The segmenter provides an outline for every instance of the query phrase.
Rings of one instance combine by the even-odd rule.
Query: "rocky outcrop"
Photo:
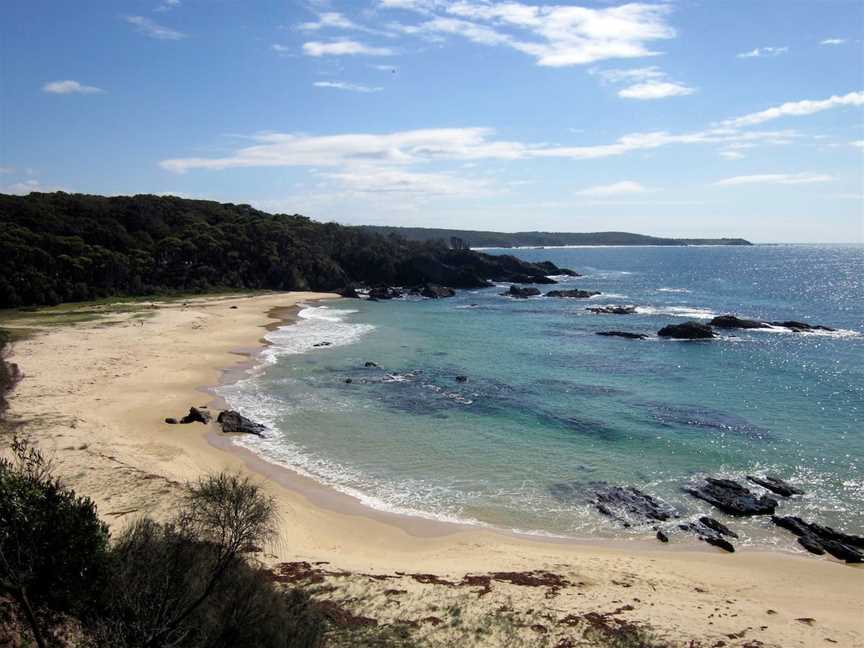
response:
[[[777,500],[765,495],[756,498],[747,488],[732,480],[711,478],[705,478],[705,485],[685,487],[685,491],[695,497],[706,501],[722,511],[731,515],[744,516],[764,515],[773,514],[778,504]]]
[[[421,296],[432,299],[447,298],[455,296],[456,292],[452,288],[441,286],[436,284],[426,283],[418,291]]]
[[[864,562],[864,537],[849,535],[815,523],[807,523],[798,517],[790,516],[772,516],[772,520],[776,525],[788,530],[797,536],[799,544],[812,553],[821,555],[827,552],[834,557],[849,563],[859,563]]]
[[[696,522],[692,522],[678,525],[680,529],[687,532],[694,533],[700,540],[731,553],[735,551],[734,545],[725,537],[738,538],[738,534],[732,531],[722,523],[713,518],[706,516],[702,516]]]
[[[352,286],[346,286],[336,291],[341,297],[346,298],[352,298],[356,299],[360,297],[356,289]]]
[[[369,290],[368,297],[371,300],[386,300],[399,298],[403,297],[403,293],[400,289],[383,286],[379,286]]]
[[[803,495],[804,491],[789,484],[777,476],[768,474],[763,477],[759,477],[748,475],[747,480],[765,488],[775,493],[784,497],[790,497],[794,495]]]
[[[594,291],[588,291],[576,289],[570,290],[555,290],[545,293],[545,297],[558,298],[567,298],[586,299],[601,294],[600,292]]]
[[[324,347],[328,347],[332,345],[332,343],[328,341],[321,341],[323,342],[314,343],[312,346],[317,348]]]
[[[699,339],[708,339],[715,338],[716,335],[710,326],[698,322],[690,321],[680,324],[667,325],[658,331],[657,336],[675,339],[688,339],[692,340]]]
[[[739,318],[733,315],[724,315],[713,318],[709,323],[713,327],[732,329],[738,328],[743,329],[752,329],[767,328],[770,326],[764,322],[753,320]]]
[[[221,411],[216,420],[221,426],[223,432],[228,433],[235,433],[252,434],[263,437],[266,430],[265,426],[244,417],[237,412],[231,410]]]
[[[781,327],[789,329],[795,332],[802,332],[825,331],[831,332],[836,331],[836,329],[821,325],[811,325],[807,323],[796,321],[775,321],[769,323],[773,326]]]
[[[520,287],[512,284],[507,292],[499,293],[503,296],[520,299],[524,299],[533,296],[540,295],[540,291],[536,288],[530,287]]]
[[[464,375],[459,375],[455,377],[456,382],[459,383],[467,383],[468,381],[468,377]]]
[[[365,368],[377,368],[380,366],[376,363],[372,361],[371,361],[367,361],[363,364]]]
[[[179,420],[179,424],[189,424],[195,422],[199,422],[203,424],[208,424],[212,418],[211,414],[205,409],[200,409],[195,407],[191,407],[187,415]]]
[[[510,255],[491,255],[465,249],[461,250],[431,251],[427,254],[413,257],[402,274],[415,277],[415,284],[430,282],[455,288],[475,288],[490,287],[490,281],[520,283],[556,283],[548,275],[576,275],[570,270],[561,268],[550,262],[532,263]]]
[[[598,314],[612,314],[619,315],[636,314],[636,306],[602,306],[600,307],[589,307],[585,310]]]
[[[642,523],[667,520],[678,515],[673,507],[633,487],[609,486],[595,491],[593,506],[601,513],[619,521],[626,527],[631,526],[631,520]]]
[[[598,331],[595,335],[606,336],[620,337],[628,339],[647,339],[648,337],[646,334],[621,331]]]

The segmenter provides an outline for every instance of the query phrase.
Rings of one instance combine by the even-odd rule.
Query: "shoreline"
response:
[[[215,404],[214,386],[246,372],[261,348],[262,330],[283,325],[299,303],[336,297],[318,293],[269,293],[255,296],[224,296],[153,305],[141,319],[130,313],[110,313],[102,320],[46,329],[13,347],[13,361],[20,365],[24,377],[10,397],[9,418],[53,455],[58,472],[75,490],[96,500],[100,514],[115,530],[138,514],[166,518],[184,483],[210,471],[227,470],[251,475],[275,498],[282,518],[280,540],[265,559],[271,564],[283,561],[325,562],[338,569],[377,574],[399,572],[461,575],[496,570],[545,570],[566,575],[581,591],[561,594],[555,605],[569,609],[598,610],[617,608],[623,596],[640,603],[626,617],[684,638],[727,637],[746,626],[759,629],[747,636],[785,646],[823,645],[827,636],[844,645],[855,645],[864,639],[855,619],[859,617],[862,570],[830,560],[767,550],[746,549],[735,554],[722,554],[699,546],[650,547],[643,541],[559,541],[378,511],[323,484],[237,447],[213,425],[166,425],[163,417],[183,415],[191,405]],[[491,599],[477,599],[477,606],[494,605]],[[815,625],[791,621],[814,617]],[[781,616],[765,617],[769,607]],[[389,587],[374,580],[367,587]],[[731,605],[735,612],[714,613]],[[446,602],[446,590],[437,596]]]

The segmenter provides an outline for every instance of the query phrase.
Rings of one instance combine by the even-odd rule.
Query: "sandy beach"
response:
[[[219,408],[218,399],[207,389],[241,374],[260,345],[267,328],[287,322],[297,304],[336,297],[317,293],[269,293],[254,296],[232,295],[136,305],[129,309],[108,308],[83,321],[47,326],[36,315],[0,324],[29,329],[32,335],[14,345],[11,360],[19,364],[24,377],[10,398],[9,418],[54,458],[58,474],[79,492],[94,498],[100,513],[116,530],[138,515],[168,516],[184,483],[208,472],[226,470],[252,474],[278,502],[282,525],[279,542],[265,556],[272,564],[305,561],[333,588],[324,595],[350,603],[353,612],[385,623],[442,617],[455,600],[465,604],[463,625],[480,624],[491,612],[507,606],[522,625],[516,632],[525,645],[556,645],[569,632],[567,619],[603,617],[607,625],[634,624],[644,626],[671,645],[714,646],[864,646],[864,570],[829,559],[746,549],[731,555],[706,549],[622,541],[603,544],[546,541],[369,511],[352,499],[238,449],[212,424],[168,425],[164,417],[181,417],[192,405]],[[558,577],[538,584],[511,577],[492,577],[488,592],[465,575],[541,571]],[[461,631],[445,623],[429,622],[417,631],[446,640]],[[497,630],[476,643],[504,646]],[[294,567],[289,582],[304,582]]]

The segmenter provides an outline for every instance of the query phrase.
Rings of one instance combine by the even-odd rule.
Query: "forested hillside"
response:
[[[600,232],[586,233],[533,231],[509,233],[505,232],[381,226],[362,226],[365,230],[386,235],[396,234],[410,240],[419,241],[459,238],[474,247],[564,246],[573,245],[597,246],[604,245],[646,245],[669,246],[698,245],[750,245],[749,241],[737,238],[703,239],[665,238],[622,232]]]
[[[404,238],[331,223],[319,223],[298,215],[271,215],[248,206],[150,195],[108,197],[58,192],[13,196],[0,194],[0,308],[57,303],[115,296],[224,289],[335,290],[351,284],[410,286],[430,281],[458,288],[487,285],[487,280],[527,281],[559,271],[554,265],[527,264],[512,257],[493,257],[474,252],[449,250],[442,241],[409,241]]]

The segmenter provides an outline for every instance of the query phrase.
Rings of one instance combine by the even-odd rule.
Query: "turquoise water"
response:
[[[299,323],[270,333],[271,344],[247,379],[221,389],[229,404],[272,428],[268,439],[243,438],[237,441],[275,462],[297,469],[381,509],[539,533],[579,537],[639,536],[651,530],[641,526],[625,529],[597,513],[586,501],[593,481],[636,486],[675,505],[685,518],[711,512],[710,506],[680,491],[682,486],[704,475],[741,476],[770,470],[806,488],[807,496],[782,504],[781,510],[858,533],[864,524],[864,248],[851,246],[759,246],[747,247],[521,249],[515,253],[529,260],[547,259],[585,275],[561,279],[560,287],[599,290],[604,294],[586,301],[540,298],[518,301],[499,296],[505,287],[461,292],[453,299],[376,302],[341,300],[303,309]],[[608,339],[593,333],[611,329],[653,333],[666,324],[726,313],[769,320],[796,319],[836,327],[837,333],[801,334],[777,331],[737,331],[710,342]],[[733,520],[745,543],[792,545],[791,537],[762,519]],[[584,308],[604,304],[632,304],[640,307],[637,315],[594,315]],[[572,498],[555,497],[562,482],[574,486]]]

